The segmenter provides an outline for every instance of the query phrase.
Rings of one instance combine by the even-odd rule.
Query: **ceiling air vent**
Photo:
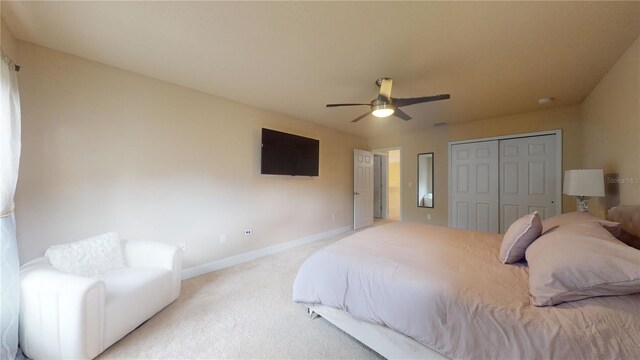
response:
[[[434,128],[435,127],[444,126],[448,125],[448,122],[444,121],[440,122],[433,123]]]

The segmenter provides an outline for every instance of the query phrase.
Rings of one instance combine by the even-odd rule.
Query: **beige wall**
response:
[[[188,248],[184,256],[184,266],[189,267],[256,249],[352,225],[353,148],[367,146],[363,139],[294,119],[23,42],[18,42],[22,68],[19,77],[22,101],[23,151],[17,197],[17,229],[22,263],[43,254],[47,246],[73,241],[112,230],[118,231],[122,238],[152,240],[175,244],[186,240]],[[266,127],[320,139],[320,177],[263,176],[259,174],[261,127]],[[222,232],[229,236],[225,244],[218,242]],[[243,236],[243,229],[253,229],[253,236]]]
[[[638,38],[605,76],[585,100],[582,107],[583,164],[584,168],[603,168],[606,174],[617,174],[621,182],[619,186],[619,197],[615,193],[615,185],[606,187],[608,191],[607,199],[592,199],[590,209],[596,214],[603,216],[605,211],[605,205],[612,206],[620,203],[629,205],[640,203],[640,38]]]
[[[510,116],[462,123],[441,127],[435,127],[417,132],[389,135],[368,140],[371,148],[402,147],[402,216],[404,221],[426,222],[427,213],[432,215],[432,224],[447,226],[448,219],[448,142],[538,131],[559,129],[563,129],[563,169],[570,169],[579,167],[581,160],[580,106],[570,106],[554,108]],[[417,207],[417,164],[417,153],[434,152],[434,209]],[[563,197],[563,211],[573,211],[575,204],[573,198]]]
[[[18,56],[18,48],[17,41],[11,32],[5,24],[4,21],[0,21],[0,44],[2,51],[14,61],[17,62],[19,61]]]

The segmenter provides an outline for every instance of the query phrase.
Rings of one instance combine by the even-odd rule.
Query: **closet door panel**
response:
[[[452,227],[475,230],[498,232],[498,205],[499,163],[498,158],[499,146],[498,141],[481,142],[452,145],[451,194],[452,198],[450,214]]]
[[[511,224],[521,217],[520,213],[527,212],[522,210],[520,205],[514,204],[504,204],[500,207],[501,215],[501,223],[506,224]],[[501,233],[505,233],[509,226],[505,226],[503,231],[501,228]]]
[[[469,227],[469,212],[470,214],[469,204],[464,202],[458,202],[455,206],[457,225],[456,227],[466,229],[470,228]]]
[[[492,221],[491,210],[491,204],[485,203],[477,203],[476,206],[476,230],[481,231],[485,231],[489,232],[493,227],[491,221]]]
[[[556,209],[555,204],[556,198],[556,135],[546,135],[503,140],[500,140],[500,194],[499,199],[500,207],[500,232],[504,233],[512,223],[520,217],[537,210],[543,219],[555,215]]]

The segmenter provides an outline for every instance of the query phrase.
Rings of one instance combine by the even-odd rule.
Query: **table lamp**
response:
[[[602,169],[579,169],[577,170],[566,170],[564,174],[564,180],[563,193],[572,196],[576,196],[577,211],[582,212],[588,211],[588,202],[590,197],[602,197],[605,195],[604,190],[604,175]]]

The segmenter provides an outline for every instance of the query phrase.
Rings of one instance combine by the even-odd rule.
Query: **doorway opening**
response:
[[[390,221],[401,221],[402,198],[401,193],[401,148],[389,148],[385,149],[374,150],[374,199],[373,203],[376,222],[383,220]]]

